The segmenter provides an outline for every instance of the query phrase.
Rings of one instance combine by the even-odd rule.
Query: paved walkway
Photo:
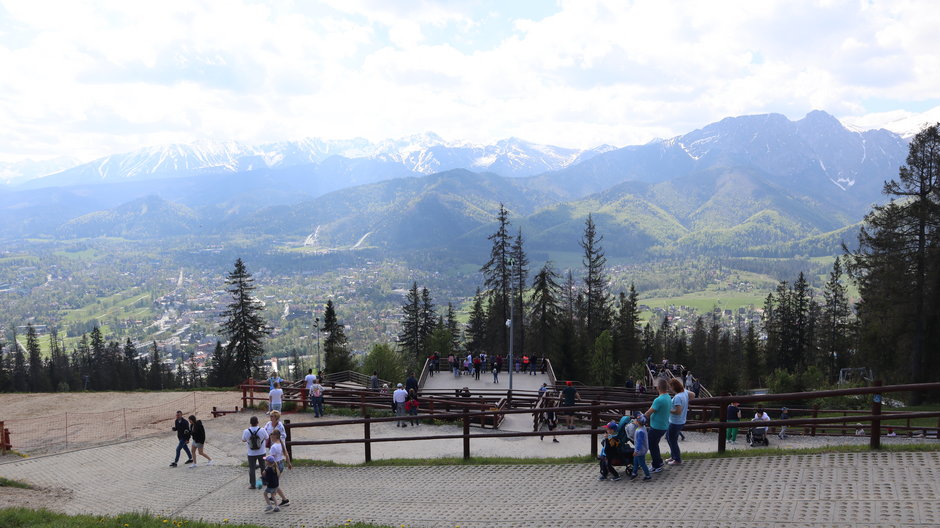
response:
[[[29,504],[71,513],[109,514],[145,510],[157,515],[214,521],[249,522],[278,527],[342,525],[347,519],[408,527],[589,527],[593,528],[648,527],[726,528],[789,527],[901,527],[940,526],[940,453],[867,453],[690,461],[655,476],[651,482],[597,482],[595,465],[301,468],[288,472],[282,482],[293,504],[276,514],[264,515],[260,492],[248,490],[247,469],[241,468],[243,445],[226,434],[226,441],[208,445],[208,452],[217,458],[218,465],[192,469],[167,467],[175,442],[171,437],[152,438],[0,464],[0,476],[30,481],[39,486],[69,489],[51,503],[40,493]]]

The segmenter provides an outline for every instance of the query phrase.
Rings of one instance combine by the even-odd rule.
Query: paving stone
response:
[[[276,514],[264,514],[261,491],[247,490],[247,470],[241,466],[243,446],[237,440],[215,446],[210,453],[219,461],[214,467],[169,468],[174,444],[165,438],[151,438],[0,464],[0,476],[24,479],[39,485],[72,488],[70,497],[50,508],[69,513],[111,514],[128,511],[147,511],[159,515],[211,521],[249,522],[275,527],[316,527],[341,525],[350,520],[410,528],[533,528],[582,527],[591,528],[650,527],[707,528],[932,527],[940,526],[940,505],[937,480],[940,475],[940,453],[859,453],[782,457],[694,460],[654,475],[653,481],[596,481],[597,465],[581,464],[514,466],[358,467],[299,468],[286,472],[281,482],[292,504]]]

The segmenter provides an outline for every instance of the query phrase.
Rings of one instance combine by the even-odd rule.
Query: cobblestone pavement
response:
[[[292,504],[276,514],[264,514],[261,492],[249,490],[239,442],[233,441],[209,451],[219,461],[214,467],[167,467],[174,444],[172,438],[150,438],[0,464],[0,476],[25,480],[41,486],[72,489],[51,504],[39,493],[29,505],[73,513],[109,514],[145,510],[158,515],[215,521],[250,522],[279,527],[342,525],[347,519],[408,527],[587,527],[596,528],[645,527],[728,528],[789,527],[889,527],[940,526],[940,453],[862,453],[780,457],[695,460],[655,475],[651,482],[599,482],[595,465],[303,468],[288,471],[282,482]]]

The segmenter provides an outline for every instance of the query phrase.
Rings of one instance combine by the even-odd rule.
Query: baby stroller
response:
[[[768,427],[753,427],[748,430],[746,438],[749,446],[754,447],[758,445],[769,446],[768,431]]]

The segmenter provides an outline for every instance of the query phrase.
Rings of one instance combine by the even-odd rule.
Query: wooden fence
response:
[[[821,425],[844,424],[848,420],[870,423],[870,447],[879,448],[882,434],[881,423],[887,420],[901,420],[923,418],[940,418],[940,412],[910,412],[882,413],[881,395],[885,393],[935,390],[940,389],[940,383],[931,383],[883,386],[878,381],[874,386],[839,390],[745,396],[731,396],[695,399],[690,403],[690,413],[707,416],[709,412],[718,411],[718,423],[708,420],[686,423],[685,430],[718,429],[718,453],[726,451],[725,432],[728,428],[742,428],[776,426],[802,426],[817,427]],[[362,405],[363,419],[295,423],[285,420],[288,450],[293,454],[293,447],[338,444],[363,443],[365,460],[371,461],[371,444],[378,442],[461,439],[463,443],[463,455],[465,459],[471,456],[471,439],[502,438],[513,438],[545,435],[544,431],[538,431],[539,415],[544,413],[550,397],[538,394],[532,407],[523,409],[515,409],[508,405],[504,408],[471,411],[471,406],[464,406],[460,412],[445,412],[436,414],[435,418],[457,420],[463,424],[463,434],[455,434],[378,438],[371,438],[371,424],[396,421],[399,417],[375,418],[368,416],[368,406]],[[849,416],[801,418],[755,422],[727,422],[727,405],[733,402],[746,403],[772,401],[794,401],[842,395],[873,395],[871,413]],[[551,433],[559,436],[584,435],[589,437],[591,454],[596,457],[602,417],[619,415],[638,410],[645,410],[643,402],[601,402],[594,400],[591,404],[568,407],[551,407],[557,413],[574,412],[581,418],[587,418],[589,425],[588,429],[556,430]],[[484,416],[504,416],[511,414],[533,414],[535,431],[529,432],[506,432],[470,433],[470,425],[476,418],[482,421]],[[363,437],[327,440],[293,440],[292,430],[297,428],[328,427],[339,425],[363,425]],[[932,432],[935,437],[940,437],[940,422]]]

